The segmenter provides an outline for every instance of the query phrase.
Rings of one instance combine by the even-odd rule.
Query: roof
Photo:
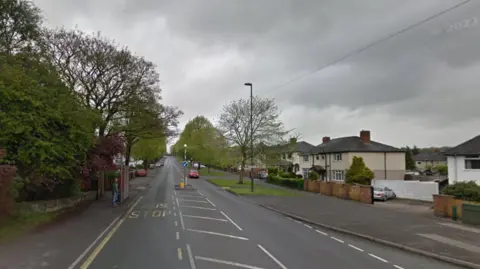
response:
[[[444,155],[480,155],[480,135],[479,135],[475,137],[446,151]]]
[[[301,153],[310,154],[311,150],[316,147],[307,142],[303,141],[299,141],[294,144],[290,144],[284,145],[281,147],[282,151],[291,152],[296,152]]]
[[[421,152],[416,155],[413,156],[413,160],[416,161],[445,161],[446,159],[444,153],[440,152]]]
[[[349,137],[344,137],[332,139],[329,142],[321,144],[315,147],[311,152],[312,154],[327,153],[357,152],[405,152],[404,150],[391,146],[377,142],[371,141],[368,143],[363,142],[360,137],[356,136],[351,136]]]

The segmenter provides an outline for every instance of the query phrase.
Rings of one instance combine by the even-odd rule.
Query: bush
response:
[[[308,174],[308,178],[311,180],[318,180],[319,176],[318,173],[317,173],[314,171],[310,171]]]
[[[447,186],[442,190],[442,194],[455,196],[454,197],[457,199],[459,199],[467,201],[480,202],[480,186],[473,181],[468,181],[470,182],[458,182]]]
[[[297,189],[303,189],[304,180],[303,179],[289,178],[285,178],[278,176],[274,176],[269,175],[267,179],[267,182],[273,184],[287,187]]]
[[[278,168],[274,167],[270,167],[272,168],[267,168],[268,173],[270,176],[270,174],[274,175],[278,175]]]
[[[136,169],[144,169],[144,165],[142,164],[138,164],[134,167],[136,167]]]
[[[367,167],[366,166],[362,157],[360,157],[354,156],[350,167],[347,171],[345,177],[345,182],[349,184],[354,184],[371,185],[371,181],[374,177],[374,173]]]
[[[437,165],[435,168],[436,171],[441,175],[448,175],[448,166],[446,165]]]

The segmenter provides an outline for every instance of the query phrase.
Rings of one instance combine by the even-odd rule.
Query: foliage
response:
[[[448,166],[446,165],[437,165],[435,168],[436,171],[441,175],[448,175]]]
[[[31,1],[23,0],[2,0],[0,3],[0,53],[13,54],[27,49],[31,49],[35,41],[37,41],[40,36],[40,30],[41,20],[40,11]]]
[[[405,156],[406,169],[409,170],[414,170],[416,168],[415,161],[413,159],[412,151],[407,145],[406,149]]]
[[[447,195],[451,195],[458,199],[467,201],[480,202],[480,186],[474,181],[471,181],[467,182],[457,182],[453,184],[451,184],[447,186],[442,190],[442,194]]]
[[[10,190],[12,182],[14,178],[17,169],[13,166],[4,164],[0,164],[0,220],[7,216],[9,216],[12,211],[13,207],[13,196]],[[0,156],[0,160],[3,158]]]
[[[103,137],[97,137],[96,140],[95,146],[90,149],[88,162],[86,167],[89,171],[104,171],[112,169],[114,166],[113,161],[113,157],[124,152],[124,141],[122,137],[118,134],[114,134],[109,136]]]
[[[162,156],[166,151],[166,144],[167,142],[165,137],[160,137],[158,138],[142,138],[133,146],[132,151],[132,155],[135,159],[139,159],[143,160],[146,165],[151,162]]]
[[[371,181],[374,177],[374,173],[367,167],[366,166],[362,157],[360,157],[354,156],[350,168],[347,170],[345,178],[346,183],[353,184],[371,185]]]
[[[279,171],[278,168],[274,167],[270,167],[268,168],[267,168],[269,176],[270,175],[277,175]]]
[[[244,169],[246,162],[248,158],[253,158],[260,153],[258,145],[272,146],[281,143],[283,139],[289,132],[284,130],[283,124],[279,119],[279,111],[275,103],[274,99],[263,99],[257,96],[253,100],[253,108],[251,112],[250,100],[242,99],[233,101],[223,107],[222,112],[219,117],[218,128],[230,144],[237,147],[241,160],[241,168]],[[251,143],[257,145],[257,149],[251,152],[250,147]],[[243,183],[243,174],[240,173],[239,183]],[[250,126],[250,119],[252,116],[252,126]]]
[[[271,175],[269,174],[267,181],[268,183],[278,185],[296,189],[303,189],[304,184],[304,180],[303,179],[293,178],[284,178],[279,176]]]
[[[319,178],[319,174],[314,171],[310,171],[308,174],[308,179],[313,180],[318,180]]]

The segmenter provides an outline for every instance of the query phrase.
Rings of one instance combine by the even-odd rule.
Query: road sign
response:
[[[184,161],[183,164],[184,167],[187,167],[188,166],[188,162],[186,161]]]

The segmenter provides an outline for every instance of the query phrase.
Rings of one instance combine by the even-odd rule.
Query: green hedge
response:
[[[468,201],[480,202],[480,186],[473,181],[468,181],[470,182],[458,182],[447,186],[442,190],[442,194],[455,196],[454,197],[457,199]]]
[[[267,182],[273,184],[287,187],[297,189],[303,189],[304,187],[304,181],[303,179],[293,178],[284,178],[279,176],[269,175],[267,179]]]

